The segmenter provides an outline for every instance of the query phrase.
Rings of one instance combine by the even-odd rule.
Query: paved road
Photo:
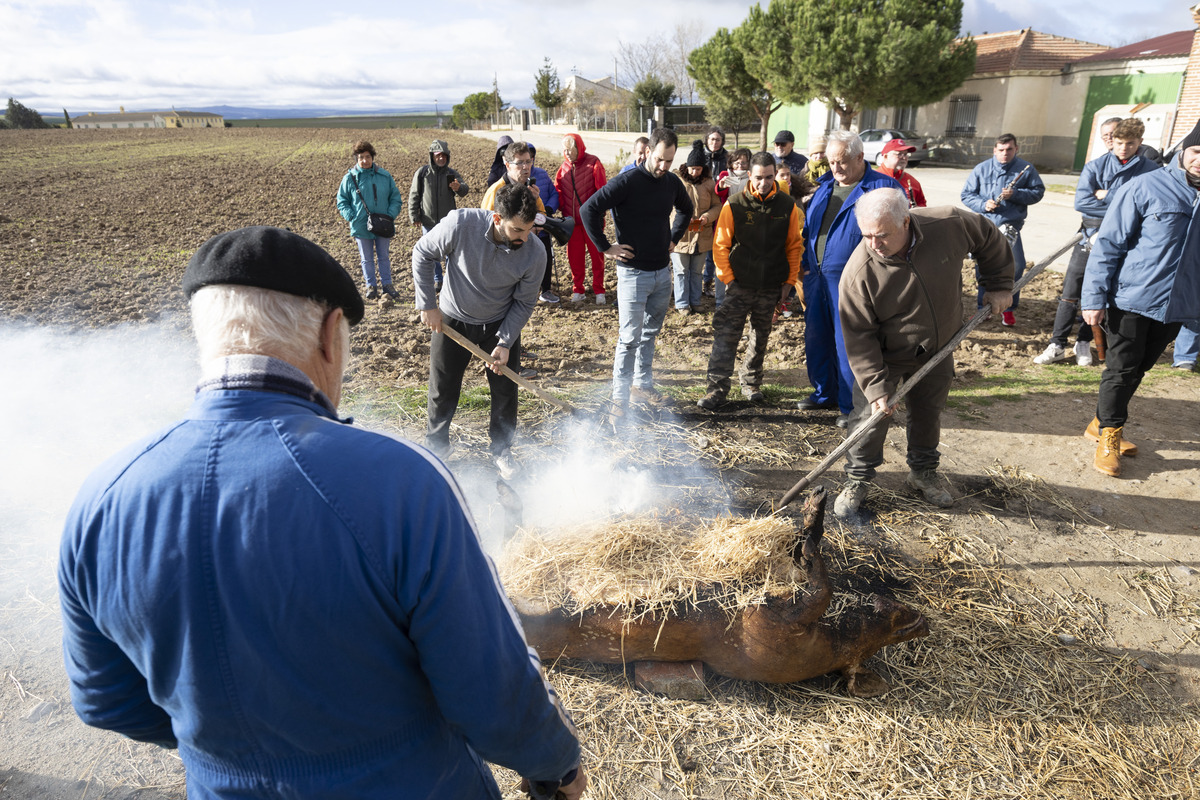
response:
[[[1054,252],[1072,236],[1079,227],[1080,215],[1073,208],[1074,192],[1078,175],[1042,172],[1041,176],[1048,189],[1043,201],[1032,207],[1022,233],[1027,258],[1036,263]],[[930,205],[947,204],[965,207],[960,200],[960,193],[970,170],[966,168],[922,165],[911,172],[921,183]],[[561,159],[561,139],[571,128],[554,129],[549,126],[539,126],[521,135],[538,149],[538,164],[552,173]],[[621,151],[630,153],[637,133],[584,132],[582,136],[589,150],[608,164],[615,160]],[[496,141],[503,135],[514,135],[512,131],[471,131],[467,133]],[[1050,268],[1060,272],[1065,271],[1068,255],[1063,255]]]

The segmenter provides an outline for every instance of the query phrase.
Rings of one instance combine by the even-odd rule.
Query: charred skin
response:
[[[928,634],[925,618],[905,605],[876,595],[872,609],[846,611],[835,620],[822,620],[833,593],[819,545],[823,532],[825,492],[818,489],[805,504],[803,535],[792,553],[798,567],[807,573],[809,592],[795,600],[778,598],[740,611],[732,618],[715,604],[676,607],[666,616],[649,616],[626,623],[626,610],[617,606],[593,608],[577,616],[522,597],[512,598],[529,641],[543,659],[566,658],[613,664],[646,661],[682,662],[700,660],[720,676],[771,683],[792,683],[841,669],[850,680],[850,693],[868,696],[885,692],[888,686],[860,665],[882,647]]]

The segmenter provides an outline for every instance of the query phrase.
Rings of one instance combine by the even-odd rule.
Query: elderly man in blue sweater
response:
[[[352,325],[365,309],[351,278],[323,248],[278,228],[249,228],[213,237],[196,252],[184,275],[203,373],[191,409],[182,420],[114,456],[85,482],[65,524],[59,567],[65,658],[73,705],[85,723],[177,750],[187,772],[187,797],[208,800],[255,798],[501,798],[485,760],[509,767],[527,778],[543,796],[578,797],[587,783],[573,726],[541,673],[537,654],[528,647],[454,479],[432,454],[410,443],[358,429],[337,414]]]
[[[678,144],[674,130],[659,128],[651,132],[649,156],[640,167],[621,173],[591,196],[581,208],[581,218],[588,236],[604,254],[617,260],[619,334],[614,361],[612,396],[612,416],[615,423],[623,419],[631,397],[649,404],[661,404],[664,398],[654,387],[652,366],[656,338],[663,325],[673,290],[669,250],[683,237],[693,213],[693,205],[680,178],[670,170]],[[604,233],[605,212],[612,209],[617,243],[612,243]],[[671,223],[672,208],[677,211],[673,227]]]
[[[1178,163],[1137,177],[1115,191],[1086,266],[1080,304],[1085,323],[1104,326],[1108,340],[1107,357],[1101,378],[1095,419],[1084,434],[1099,439],[1094,458],[1094,469],[1113,477],[1121,475],[1121,456],[1132,454],[1123,434],[1131,399],[1143,377],[1185,325],[1200,325],[1200,122],[1181,143]]]

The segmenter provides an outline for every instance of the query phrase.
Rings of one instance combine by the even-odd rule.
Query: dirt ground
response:
[[[1100,367],[1038,367],[1030,361],[1048,341],[1060,277],[1047,271],[1023,293],[1016,329],[987,321],[955,354],[957,377],[943,424],[943,468],[959,501],[949,512],[922,505],[903,488],[903,411],[889,435],[885,464],[861,520],[838,526],[848,538],[883,543],[906,560],[956,571],[966,563],[1004,577],[985,586],[1016,620],[1042,606],[1079,622],[1068,635],[1113,668],[1131,672],[1131,690],[1156,717],[1127,725],[1167,725],[1194,744],[1200,731],[1200,455],[1200,375],[1172,370],[1168,353],[1139,390],[1125,434],[1141,448],[1116,480],[1091,468],[1094,446],[1080,435],[1093,414]],[[185,303],[177,284],[190,253],[210,235],[246,224],[287,226],[326,247],[357,276],[356,252],[332,203],[336,186],[350,163],[349,146],[360,134],[371,139],[405,195],[430,139],[428,132],[234,129],[214,131],[6,132],[0,138],[0,323],[97,329],[128,322],[183,328]],[[56,638],[51,546],[31,553],[2,542],[0,568],[7,586],[0,599],[0,798],[182,798],[182,769],[173,754],[81,726],[71,711]],[[659,476],[683,475],[695,463],[711,468],[728,491],[729,510],[743,515],[766,509],[840,441],[832,412],[801,412],[794,403],[807,395],[802,320],[783,320],[771,338],[765,405],[734,402],[714,414],[696,408],[711,342],[711,299],[694,317],[670,314],[656,350],[656,377],[674,405],[655,420],[678,428],[687,454],[664,459]],[[353,357],[346,383],[347,405],[368,425],[420,436],[429,339],[413,308],[408,256],[419,230],[404,224],[391,248],[402,303],[373,305],[353,334]],[[590,410],[599,407],[610,375],[618,311],[590,302],[538,306],[523,336],[541,385]],[[561,441],[551,447],[559,417],[542,403],[523,400],[519,456],[532,466],[563,454]],[[488,142],[450,134],[452,161],[473,188],[463,205],[477,204],[494,150]],[[487,414],[472,406],[458,418],[455,471],[479,469]],[[1168,760],[1156,796],[1197,797],[1199,763],[1194,750]],[[934,637],[878,656],[885,667],[938,656]],[[670,797],[747,797],[712,780]],[[557,253],[556,291],[570,296],[565,251]],[[1074,796],[1052,781],[1019,796]],[[924,797],[958,796],[939,777]],[[819,481],[836,492],[843,477],[837,465]],[[544,153],[537,162],[553,174],[559,159]],[[619,789],[600,785],[597,796],[622,796]],[[822,690],[837,699],[837,682],[831,679]],[[973,311],[973,298],[964,294],[964,315]],[[589,676],[563,676],[572,686]]]

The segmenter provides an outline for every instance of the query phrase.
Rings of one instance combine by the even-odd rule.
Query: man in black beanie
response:
[[[1139,176],[1120,187],[1112,197],[1085,269],[1080,305],[1085,323],[1104,326],[1108,342],[1105,369],[1101,377],[1096,416],[1083,435],[1098,442],[1093,467],[1109,476],[1121,475],[1121,455],[1132,456],[1137,451],[1123,436],[1130,401],[1144,376],[1179,332],[1181,324],[1200,325],[1200,202],[1200,122],[1181,143],[1177,162]]]
[[[481,759],[511,767],[549,796],[579,797],[587,781],[572,723],[547,684],[486,555],[455,480],[430,453],[407,442],[356,428],[336,415],[352,324],[363,317],[363,303],[349,274],[322,248],[285,229],[256,227],[220,234],[199,248],[184,274],[203,370],[192,407],[185,418],[126,450],[98,469],[82,487],[65,525],[59,565],[65,660],[73,705],[85,723],[179,751],[192,796],[403,797],[501,797]]]

